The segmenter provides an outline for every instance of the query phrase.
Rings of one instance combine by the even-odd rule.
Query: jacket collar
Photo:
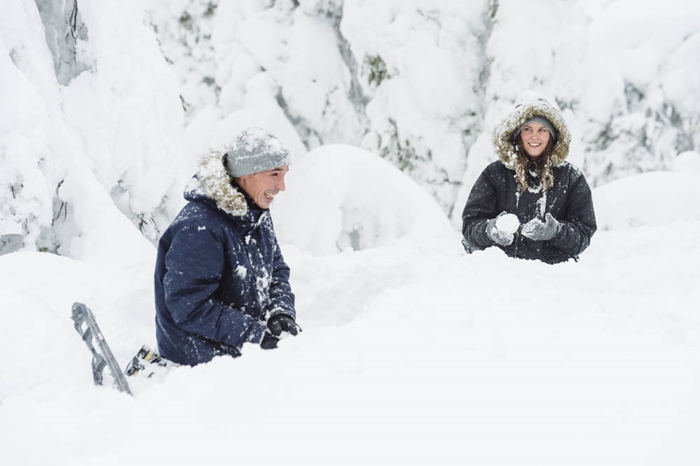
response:
[[[226,169],[224,161],[224,155],[214,150],[205,155],[199,163],[197,173],[185,189],[185,197],[189,199],[208,198],[212,200],[217,208],[234,217],[244,217],[249,211],[249,203],[246,196],[229,175]]]

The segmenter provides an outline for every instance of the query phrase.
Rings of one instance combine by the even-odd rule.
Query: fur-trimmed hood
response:
[[[214,202],[217,208],[234,217],[244,217],[248,211],[248,205],[244,194],[234,186],[232,179],[226,168],[224,153],[214,150],[203,156],[198,166],[198,172],[192,179],[185,189],[185,199],[207,198]]]
[[[527,121],[536,116],[546,117],[553,125],[557,132],[557,140],[550,157],[553,166],[559,166],[565,160],[568,155],[571,136],[561,113],[557,108],[544,99],[540,98],[521,102],[501,122],[494,131],[493,142],[499,159],[509,168],[514,169],[517,159],[514,147],[513,135]]]

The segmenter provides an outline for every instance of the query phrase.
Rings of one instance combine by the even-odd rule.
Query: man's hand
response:
[[[274,336],[268,331],[266,331],[263,336],[263,338],[260,344],[261,348],[266,350],[273,349],[277,348],[277,345],[280,339]]]
[[[279,338],[282,334],[284,332],[288,333],[292,335],[297,335],[300,330],[301,330],[294,320],[294,319],[284,314],[279,314],[270,318],[267,323],[267,329],[272,335]]]
[[[287,334],[296,335],[301,331],[301,329],[292,318],[284,314],[278,314],[267,320],[267,327],[260,345],[264,350],[277,348],[278,341]]]

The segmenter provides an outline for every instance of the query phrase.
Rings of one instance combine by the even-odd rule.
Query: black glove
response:
[[[561,224],[548,212],[545,217],[545,223],[536,218],[526,223],[521,230],[522,235],[536,241],[543,241],[550,240],[558,234],[561,228]]]
[[[296,336],[301,329],[296,323],[294,319],[285,314],[278,314],[267,320],[267,331],[274,336],[279,338],[283,332],[285,332]]]
[[[260,344],[263,349],[272,349],[276,348],[281,336],[286,333],[296,336],[301,329],[292,318],[284,314],[279,314],[270,318],[267,323],[267,328]]]
[[[273,349],[277,348],[277,345],[280,339],[274,336],[268,331],[266,331],[260,344],[261,348],[266,350]]]

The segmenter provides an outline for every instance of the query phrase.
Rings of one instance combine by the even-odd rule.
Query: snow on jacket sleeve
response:
[[[274,255],[272,279],[270,290],[270,299],[267,311],[268,317],[283,313],[291,317],[296,320],[296,315],[294,303],[294,295],[292,292],[289,280],[290,276],[290,270],[283,257],[275,236],[273,234],[274,242]]]
[[[572,257],[576,257],[590,245],[591,238],[597,229],[596,219],[592,199],[592,192],[582,173],[577,169],[572,168],[569,172],[570,180],[568,190],[568,199],[565,217],[559,220],[562,226],[560,233],[554,238],[549,241],[549,245],[566,253]]]
[[[189,225],[183,227],[175,234],[165,257],[166,272],[163,281],[165,299],[172,318],[183,330],[198,335],[215,342],[220,342],[238,348],[247,341],[258,342],[262,337],[264,326],[257,320],[239,310],[226,305],[215,297],[224,269],[223,243],[210,229]]]

